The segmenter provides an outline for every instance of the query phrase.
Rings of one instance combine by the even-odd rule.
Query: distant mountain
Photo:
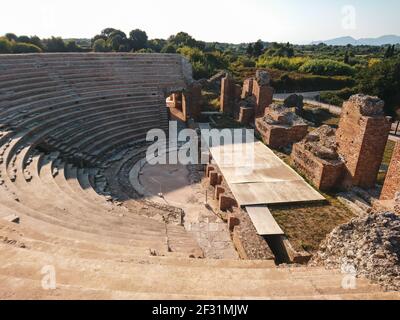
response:
[[[352,37],[346,36],[348,37],[341,37],[329,40],[317,41],[312,42],[311,44],[316,44],[323,43],[327,45],[340,46],[344,46],[349,44],[354,45],[363,45],[380,46],[390,44],[400,44],[400,36],[394,35],[386,35],[376,38],[366,38],[358,39],[358,40]]]

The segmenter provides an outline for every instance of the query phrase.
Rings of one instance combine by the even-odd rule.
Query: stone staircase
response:
[[[184,89],[191,80],[188,62],[178,55],[146,54],[28,54],[24,55],[0,55],[0,190],[0,299],[241,299],[245,298],[266,299],[398,299],[398,293],[387,293],[365,280],[359,278],[355,290],[344,290],[341,285],[343,277],[340,273],[317,268],[277,268],[272,261],[253,261],[201,259],[203,255],[198,243],[183,226],[178,208],[162,207],[140,198],[130,183],[129,173],[136,162],[143,157],[145,133],[152,128],[166,128],[167,120],[165,97],[169,92]],[[52,290],[43,289],[47,270],[53,270],[56,289]]]
[[[0,266],[0,299],[399,299],[400,293],[384,292],[377,286],[363,279],[357,279],[354,289],[344,289],[342,285],[345,275],[338,272],[321,268],[295,267],[277,268],[272,261],[217,260],[205,259],[190,259],[169,252],[162,256],[152,256],[139,248],[102,243],[101,245],[88,241],[74,240],[42,234],[12,223],[0,221],[0,256],[2,262]],[[52,290],[43,289],[44,267],[53,267],[56,288]]]

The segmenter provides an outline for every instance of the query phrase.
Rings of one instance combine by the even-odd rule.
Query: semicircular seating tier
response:
[[[202,259],[202,252],[198,244],[182,225],[182,211],[177,208],[157,204],[138,197],[128,178],[131,169],[143,156],[146,146],[145,137],[148,130],[155,128],[167,129],[168,117],[165,99],[169,93],[185,89],[192,81],[190,64],[179,55],[159,54],[141,54],[82,53],[76,54],[42,54],[0,55],[0,298],[41,298],[183,298],[302,297],[313,296],[340,297],[346,294],[340,286],[342,275],[317,269],[311,272],[304,268],[294,272],[274,269],[272,261],[217,261]],[[347,295],[356,297],[385,296],[368,283],[361,281],[356,290]],[[55,290],[44,290],[42,279],[45,266],[54,266],[56,285]],[[279,284],[266,285],[270,279],[274,283],[279,278]],[[391,292],[385,297],[395,297]],[[11,223],[18,218],[19,224]]]

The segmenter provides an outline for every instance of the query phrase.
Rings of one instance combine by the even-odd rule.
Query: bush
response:
[[[62,38],[58,37],[52,37],[52,38],[44,40],[45,45],[46,47],[46,51],[49,52],[66,52],[68,51],[65,43]]]
[[[306,75],[285,73],[277,79],[274,79],[270,82],[277,92],[292,92],[299,91],[297,92],[312,91],[339,90],[348,87],[354,87],[356,84],[355,80],[349,77],[340,76],[330,77],[314,75]]]
[[[93,51],[96,52],[105,52],[109,51],[106,45],[106,41],[103,39],[97,39],[93,44]]]
[[[1,37],[0,40],[0,54],[11,53],[12,51],[12,45],[11,41],[10,41],[5,37]]]
[[[349,99],[352,95],[357,93],[357,89],[355,88],[344,88],[344,89],[336,91],[332,91],[322,92],[320,95],[321,102],[323,102],[329,104],[338,106],[342,106],[342,105],[344,101]]]
[[[366,94],[377,96],[385,101],[385,110],[388,115],[394,116],[396,115],[396,111],[400,106],[400,57],[398,58],[386,59],[378,63],[376,63],[360,72],[358,80],[359,87],[359,91]]]
[[[294,58],[280,57],[271,57],[266,55],[262,55],[259,59],[257,63],[257,66],[263,68],[269,67],[270,68],[287,71],[298,71],[300,67],[308,61],[309,61],[309,58],[299,57]]]
[[[355,71],[352,67],[344,63],[333,60],[327,59],[314,59],[306,62],[299,68],[299,71],[305,73],[310,73],[315,75],[332,76],[336,76],[341,75],[346,76],[350,76],[354,75]]]
[[[166,45],[161,49],[161,53],[167,53],[172,54],[176,53],[176,49],[173,45],[169,44],[167,45]]]
[[[14,43],[12,47],[12,52],[17,54],[24,53],[39,53],[43,51],[38,47],[32,44],[26,43]]]

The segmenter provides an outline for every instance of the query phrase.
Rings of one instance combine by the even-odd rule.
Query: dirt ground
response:
[[[188,167],[180,164],[172,165],[151,165],[147,164],[142,170],[140,181],[147,191],[155,196],[150,200],[157,201],[162,201],[166,204],[182,208],[185,212],[184,226],[196,239],[203,251],[206,258],[223,259],[238,259],[238,255],[232,243],[227,224],[206,206],[206,193],[204,187],[202,186],[200,173],[197,177],[190,176],[196,173],[189,172]],[[162,198],[157,195],[162,192]]]

